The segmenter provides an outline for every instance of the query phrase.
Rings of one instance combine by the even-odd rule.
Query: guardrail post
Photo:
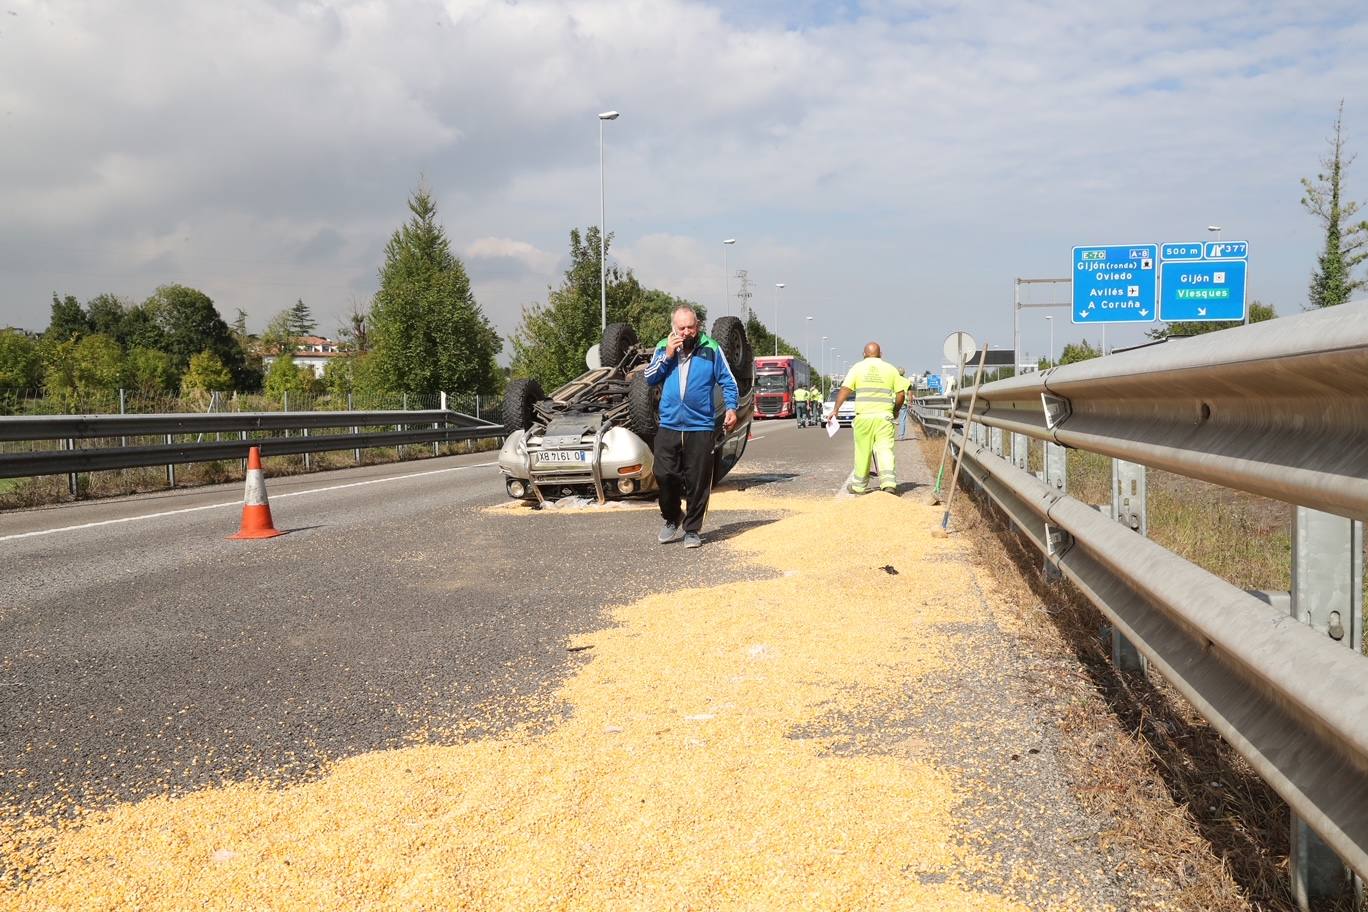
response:
[[[354,411],[354,402],[352,392],[347,392],[347,411]],[[360,447],[354,449],[354,461],[356,465],[360,465],[362,460]],[[359,435],[359,426],[353,425],[351,429],[353,435]]]
[[[1058,444],[1046,441],[1045,446],[1045,483],[1061,492],[1067,492],[1066,448]]]
[[[119,390],[119,414],[121,415],[126,414],[126,393],[125,389],[121,388]],[[127,436],[121,436],[121,447],[127,447]]]
[[[1291,614],[1294,618],[1355,651],[1362,651],[1363,522],[1297,506],[1293,522]],[[1292,893],[1299,909],[1308,910],[1313,900],[1348,897],[1353,891],[1362,894],[1362,886],[1340,859],[1300,817],[1292,813],[1290,827]]]
[[[1112,492],[1111,515],[1113,519],[1143,536],[1147,536],[1146,481],[1146,469],[1143,465],[1113,458],[1112,463]],[[1113,665],[1119,670],[1139,673],[1147,677],[1147,660],[1131,642],[1113,626],[1111,632],[1111,649]]]
[[[408,393],[402,393],[402,411],[407,412],[408,410]],[[398,460],[402,461],[404,457],[404,445],[400,443],[397,447]],[[401,426],[397,424],[393,426],[397,432]]]
[[[311,454],[307,451],[303,454],[304,458],[304,464],[306,471],[311,470]],[[310,437],[310,429],[306,427],[302,429],[304,438]]]
[[[175,463],[168,463],[166,467],[168,483],[169,487],[173,488],[176,486]],[[166,445],[169,446],[173,444],[173,434],[166,434],[165,439]]]
[[[73,472],[68,474],[68,480],[69,492],[74,499],[79,498],[79,473]],[[74,438],[68,438],[65,442],[67,451],[75,450],[76,444]]]
[[[448,410],[447,394],[444,390],[439,393],[439,408],[444,413]],[[433,429],[440,429],[446,427],[446,419],[444,414],[443,419],[439,422],[434,422]],[[433,453],[434,457],[439,456],[439,441],[434,440],[433,445]]]
[[[1023,471],[1028,471],[1029,463],[1029,439],[1025,434],[1013,433],[1011,437],[1012,455],[1012,462],[1014,466]]]
[[[1001,428],[994,427],[989,429],[990,452],[999,457],[1003,457],[1004,453],[1003,442],[1003,433]]]

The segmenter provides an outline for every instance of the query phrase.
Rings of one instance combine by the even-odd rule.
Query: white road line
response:
[[[0,542],[144,520],[234,506],[241,506],[242,500],[238,499],[233,501],[140,515],[43,530],[0,536]],[[454,467],[323,487],[274,495],[274,499],[280,499],[394,481],[421,477],[475,468],[495,466],[497,461]]]

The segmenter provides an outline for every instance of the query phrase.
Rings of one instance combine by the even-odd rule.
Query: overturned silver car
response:
[[[543,501],[572,496],[595,497],[599,502],[656,493],[652,447],[658,426],[660,388],[648,385],[643,372],[653,353],[653,346],[641,344],[633,328],[626,324],[609,324],[597,352],[587,357],[592,369],[546,396],[535,378],[510,381],[502,410],[507,437],[498,460],[508,494],[517,499]],[[734,467],[744,453],[753,417],[753,357],[741,319],[723,316],[714,322],[711,334],[726,357],[738,384],[737,425],[729,432],[723,430],[722,392],[715,390],[716,442],[713,452],[715,485]]]

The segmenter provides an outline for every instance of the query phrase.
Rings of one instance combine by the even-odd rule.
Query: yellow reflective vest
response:
[[[807,390],[804,388],[799,387],[793,392],[793,397],[796,402],[804,402],[808,401],[809,397]]]
[[[842,385],[855,392],[855,417],[892,418],[898,392],[905,392],[908,387],[906,379],[899,373],[897,368],[880,358],[865,358],[850,369]]]

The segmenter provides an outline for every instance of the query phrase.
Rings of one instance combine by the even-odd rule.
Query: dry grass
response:
[[[1156,674],[1150,682],[1115,671],[1099,612],[1067,581],[1047,583],[1041,575],[1041,553],[990,505],[981,502],[962,510],[956,522],[977,545],[985,567],[1003,591],[1041,622],[1027,627],[1038,650],[1067,650],[1085,671],[1070,712],[1058,721],[1076,781],[1089,784],[1077,790],[1080,802],[1114,821],[1107,838],[1132,847],[1151,866],[1146,875],[1174,883],[1176,904],[1184,909],[1293,911],[1288,882],[1288,811],[1283,802],[1179,694]],[[1288,554],[1285,507],[1158,472],[1150,474],[1149,530],[1151,537],[1193,561],[1246,587],[1287,588]],[[1070,450],[1069,493],[1088,502],[1110,501],[1110,460]],[[939,440],[925,443],[923,453],[930,464],[939,456]],[[1000,560],[1004,547],[1012,561]]]

